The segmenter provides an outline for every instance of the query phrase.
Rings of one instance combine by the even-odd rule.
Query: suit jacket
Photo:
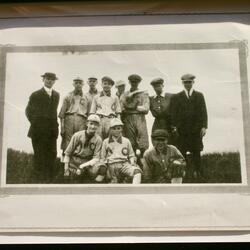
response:
[[[173,94],[165,93],[160,98],[154,95],[155,96],[150,96],[150,110],[153,116],[157,119],[168,119],[169,113],[170,102],[172,95]]]
[[[165,93],[159,97],[155,95],[150,97],[150,110],[154,118],[155,118],[152,129],[152,132],[158,129],[167,129],[169,132],[171,127],[170,128],[171,123],[170,118],[170,106],[172,94],[168,93]]]
[[[171,118],[172,126],[176,126],[180,134],[186,135],[190,134],[199,136],[201,128],[207,128],[208,121],[206,104],[204,97],[202,93],[194,90],[189,100],[186,95],[184,90],[175,95],[172,99],[171,104]]]
[[[47,94],[44,88],[39,90],[32,93],[29,99],[29,101],[25,111],[27,117],[30,123],[30,130],[29,128],[28,136],[32,138],[37,137],[52,137],[57,138],[58,136],[57,110],[59,102],[59,93],[53,90],[51,97]]]

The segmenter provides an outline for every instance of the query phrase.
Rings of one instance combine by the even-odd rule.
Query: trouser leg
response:
[[[193,151],[193,158],[194,166],[195,170],[198,175],[198,177],[204,177],[203,168],[202,170],[201,161],[201,156],[200,151]]]
[[[39,140],[38,138],[32,138],[32,145],[34,153],[33,161],[33,165],[31,179],[32,177],[32,183],[41,183],[42,178],[41,174],[42,170],[42,157]]]
[[[51,183],[55,174],[54,172],[55,170],[55,162],[57,153],[56,148],[56,138],[44,137],[40,137],[42,138],[36,138],[32,139],[32,143],[34,151],[34,163],[33,170],[34,168],[33,175],[34,181],[40,183]]]
[[[57,173],[55,164],[56,162],[57,153],[57,149],[56,138],[49,138],[48,142],[47,153],[46,151],[47,157],[47,165],[46,178],[46,182],[51,183],[52,183]]]

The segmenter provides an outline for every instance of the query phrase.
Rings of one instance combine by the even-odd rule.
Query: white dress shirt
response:
[[[185,88],[184,90],[186,95],[188,99],[190,98],[193,92],[193,88],[192,87],[189,91],[189,95],[188,96],[188,92]]]
[[[45,85],[44,88],[47,94],[51,97],[52,93],[52,88],[47,88]]]

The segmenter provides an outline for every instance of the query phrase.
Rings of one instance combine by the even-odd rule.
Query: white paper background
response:
[[[176,229],[180,230],[217,227],[216,229],[234,228],[240,230],[250,226],[250,200],[248,194],[183,194],[156,195],[105,195],[101,196],[87,195],[69,195],[65,196],[61,195],[26,195],[2,197],[1,202],[0,214],[1,228],[10,227],[32,227],[35,232],[35,227],[55,228],[72,227],[137,227],[159,227]],[[107,44],[140,43],[191,43],[226,42],[234,40],[249,40],[250,36],[249,25],[244,25],[233,23],[211,23],[207,24],[149,25],[134,26],[110,27],[61,28],[17,29],[1,30],[0,44],[31,45],[48,45]],[[213,64],[213,60],[206,58],[206,63]],[[176,81],[175,76],[167,76],[167,78]],[[238,81],[237,77],[233,75],[234,80]],[[233,78],[229,77],[229,82]]]

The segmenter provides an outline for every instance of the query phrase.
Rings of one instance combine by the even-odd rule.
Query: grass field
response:
[[[203,182],[208,183],[241,183],[240,158],[240,154],[237,152],[226,152],[224,153],[218,153],[204,154],[202,157],[202,165],[204,168],[204,173],[205,177]],[[32,167],[33,155],[28,153],[11,149],[8,149],[7,154],[7,184],[14,184],[37,183],[31,176],[32,171]],[[63,165],[58,158],[56,162],[56,166],[58,173],[53,183],[64,183],[63,172]]]

